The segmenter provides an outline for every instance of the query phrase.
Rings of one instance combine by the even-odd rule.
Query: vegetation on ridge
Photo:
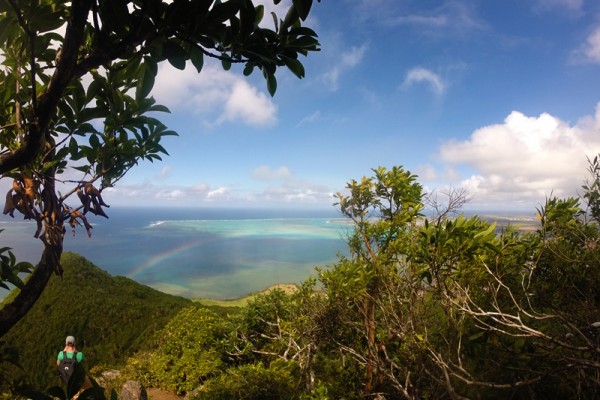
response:
[[[374,169],[374,176],[349,182],[347,195],[338,194],[340,211],[353,222],[354,232],[348,237],[349,257],[340,256],[336,264],[319,270],[317,279],[309,279],[290,295],[278,289],[256,297],[238,312],[224,316],[184,300],[176,315],[165,316],[163,329],[154,337],[153,344],[128,357],[122,374],[152,386],[187,394],[192,399],[353,399],[374,397],[415,399],[592,398],[599,396],[600,300],[597,289],[600,284],[600,232],[597,209],[600,190],[600,159],[590,162],[591,180],[584,186],[582,198],[549,198],[538,211],[541,224],[537,231],[520,233],[510,227],[497,234],[494,225],[476,217],[454,216],[451,198],[446,207],[436,203],[437,215],[423,221],[424,196],[415,176],[399,167]],[[115,353],[114,345],[95,352],[93,344],[89,346],[92,357]],[[151,304],[148,298],[138,295],[141,305]],[[77,328],[88,329],[84,319]]]
[[[81,256],[70,253],[64,253],[61,262],[64,267],[63,277],[53,276],[50,280],[47,288],[31,311],[3,338],[8,346],[18,347],[20,363],[30,381],[40,388],[52,386],[59,382],[56,370],[56,355],[64,346],[65,336],[70,335],[77,337],[79,350],[83,351],[88,361],[88,368],[103,366],[114,368],[124,364],[129,356],[142,349],[147,349],[152,346],[155,333],[166,325],[171,318],[183,308],[193,305],[190,300],[165,294],[124,277],[113,277]],[[11,371],[11,379],[23,372],[16,369]]]
[[[10,330],[30,309],[40,296],[52,274],[62,275],[63,269],[60,260],[67,229],[75,230],[81,227],[91,236],[93,226],[88,219],[92,215],[109,218],[102,191],[113,186],[140,162],[160,160],[168,152],[160,143],[165,137],[175,135],[155,115],[170,110],[156,103],[151,93],[160,64],[167,62],[177,69],[194,68],[197,73],[202,73],[205,57],[217,58],[226,71],[234,64],[244,65],[243,73],[248,76],[257,69],[264,76],[268,92],[273,95],[277,89],[276,71],[283,66],[300,79],[306,74],[300,57],[319,50],[317,33],[303,24],[307,19],[314,0],[293,0],[284,16],[267,13],[265,25],[265,5],[248,0],[188,0],[182,1],[148,0],[113,1],[109,0],[1,0],[0,5],[0,128],[0,179],[8,179],[10,188],[5,195],[3,213],[12,216],[16,214],[36,222],[36,230],[31,234],[42,241],[44,249],[36,266],[17,262],[8,248],[0,248],[0,287],[8,281],[21,289],[9,305],[0,308],[0,338]],[[19,277],[23,274],[29,274],[25,284]]]

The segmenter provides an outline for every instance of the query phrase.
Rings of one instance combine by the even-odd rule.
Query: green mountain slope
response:
[[[41,389],[59,383],[55,365],[57,352],[63,349],[65,336],[74,335],[78,341],[78,347],[86,356],[88,369],[98,365],[109,367],[120,365],[127,357],[138,350],[150,347],[152,343],[152,335],[161,328],[181,309],[194,304],[189,299],[168,295],[123,277],[113,277],[81,256],[66,252],[62,259],[64,277],[53,276],[41,297],[29,313],[3,338],[7,345],[15,347],[19,350],[20,360],[27,376],[35,386]]]

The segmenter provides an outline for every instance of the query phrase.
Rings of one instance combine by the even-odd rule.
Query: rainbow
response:
[[[196,240],[189,242],[170,249],[162,253],[153,256],[145,262],[140,264],[136,266],[131,270],[127,276],[132,279],[144,272],[151,269],[172,257],[186,252],[200,244],[202,242],[199,240]]]

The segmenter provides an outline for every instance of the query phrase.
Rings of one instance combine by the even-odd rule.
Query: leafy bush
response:
[[[226,399],[249,400],[270,400],[297,399],[300,395],[297,386],[297,381],[299,373],[299,366],[293,362],[286,362],[282,360],[276,360],[266,367],[261,363],[244,365],[228,369],[225,373],[207,381],[193,399],[198,400],[219,400]]]
[[[78,341],[78,350],[85,353],[88,371],[99,365],[107,369],[113,369],[124,365],[127,358],[138,351],[150,349],[154,345],[156,333],[182,308],[193,306],[191,300],[166,294],[123,277],[113,277],[81,256],[71,253],[64,253],[61,262],[64,268],[63,277],[53,276],[40,298],[28,314],[4,336],[0,348],[0,354],[11,346],[17,349],[22,370],[14,368],[7,371],[5,380],[24,379],[35,388],[45,388],[59,383],[56,367],[56,354],[61,350],[67,335],[74,335]]]
[[[164,388],[180,393],[188,392],[196,388],[209,378],[221,372],[224,368],[219,343],[223,337],[223,329],[222,318],[209,310],[195,307],[190,307],[180,311],[164,328],[158,336],[158,349],[149,354],[143,352],[129,361],[129,369],[133,370],[136,378],[147,386]]]

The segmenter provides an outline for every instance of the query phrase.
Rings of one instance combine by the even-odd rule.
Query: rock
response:
[[[184,400],[191,400],[193,399],[200,393],[201,389],[202,388],[198,388],[193,390],[189,392],[188,392],[184,398]]]
[[[118,400],[148,400],[148,398],[146,390],[140,382],[136,381],[127,381],[123,386],[119,394]]]
[[[100,376],[96,377],[95,378],[95,379],[99,386],[104,387],[105,387],[109,386],[111,382],[112,382],[119,377],[120,373],[120,371],[116,370],[108,370],[110,371],[105,371],[100,374]]]

